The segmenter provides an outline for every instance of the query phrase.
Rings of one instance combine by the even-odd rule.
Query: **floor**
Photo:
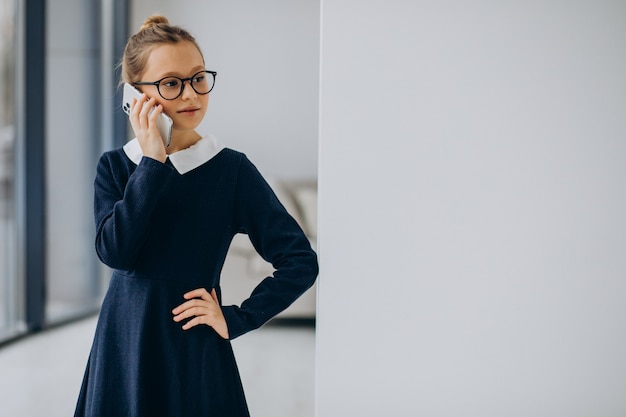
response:
[[[72,415],[85,366],[96,322],[95,317],[84,320],[26,338],[0,348],[0,416],[39,417],[67,417]],[[314,400],[315,332],[313,325],[278,322],[264,327],[241,337],[232,342],[238,362],[252,417],[312,417]]]

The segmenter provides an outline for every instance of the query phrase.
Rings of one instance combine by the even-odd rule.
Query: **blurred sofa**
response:
[[[228,253],[221,276],[222,299],[224,305],[240,305],[242,301],[249,297],[252,291],[261,280],[273,273],[273,267],[258,255],[246,235],[237,234],[234,239]],[[288,211],[297,221],[309,239],[314,250],[316,250],[317,226],[317,185],[315,181],[296,181],[274,180],[269,182],[279,199]],[[316,307],[316,284],[286,310],[279,314],[277,318],[302,319],[310,319],[315,317]]]

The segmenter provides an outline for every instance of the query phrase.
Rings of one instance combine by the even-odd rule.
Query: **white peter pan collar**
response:
[[[213,135],[206,135],[193,145],[187,148],[168,155],[168,157],[176,170],[182,175],[198,167],[216,156],[224,147]],[[123,149],[128,158],[138,166],[143,156],[138,140],[135,138],[124,145]]]

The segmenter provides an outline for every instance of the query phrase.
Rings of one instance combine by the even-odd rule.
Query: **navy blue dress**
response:
[[[99,159],[95,184],[96,251],[101,261],[114,269],[102,307],[76,410],[75,416],[102,417],[206,416],[233,417],[249,415],[239,374],[229,340],[223,340],[211,327],[200,325],[186,331],[173,321],[172,309],[184,302],[183,294],[197,288],[216,289],[220,298],[220,274],[231,240],[236,233],[246,233],[259,254],[275,267],[275,274],[264,279],[241,306],[222,306],[231,339],[259,327],[288,306],[314,283],[318,272],[317,258],[302,230],[284,208],[256,168],[243,154],[227,148],[220,148],[208,159],[187,172],[179,173],[169,160],[164,164],[146,157],[133,162],[122,148],[108,152]]]

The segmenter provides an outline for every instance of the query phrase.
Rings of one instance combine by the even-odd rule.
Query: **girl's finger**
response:
[[[196,298],[180,305],[173,310],[172,309],[172,314],[180,314],[186,311],[196,308],[206,307],[207,306],[203,303],[206,303],[206,301],[202,301]]]
[[[183,330],[187,330],[197,325],[202,324],[201,318],[200,317],[196,317],[194,318],[183,325],[182,328]]]
[[[154,107],[154,111],[150,114],[149,115],[149,121],[151,124],[155,124],[157,120],[157,118],[162,112],[162,106],[163,105],[159,104]]]
[[[208,301],[212,300],[209,293],[208,292],[205,288],[200,288],[189,292],[183,295],[184,299],[200,298],[204,300]]]
[[[206,311],[201,307],[199,306],[196,306],[189,308],[182,311],[178,314],[173,317],[174,321],[178,322],[190,317],[206,315]]]
[[[150,98],[147,102],[144,102],[141,109],[140,114],[142,118],[147,118],[150,110],[155,104],[155,100],[154,98]]]
[[[144,93],[143,95],[142,93],[141,100],[139,100],[135,98],[132,99],[131,104],[131,114],[138,114],[142,108],[142,103],[145,102],[146,97]]]
[[[206,306],[206,301],[196,298],[195,298],[179,305],[172,311],[175,314],[179,314],[184,311],[194,307],[199,307]]]

